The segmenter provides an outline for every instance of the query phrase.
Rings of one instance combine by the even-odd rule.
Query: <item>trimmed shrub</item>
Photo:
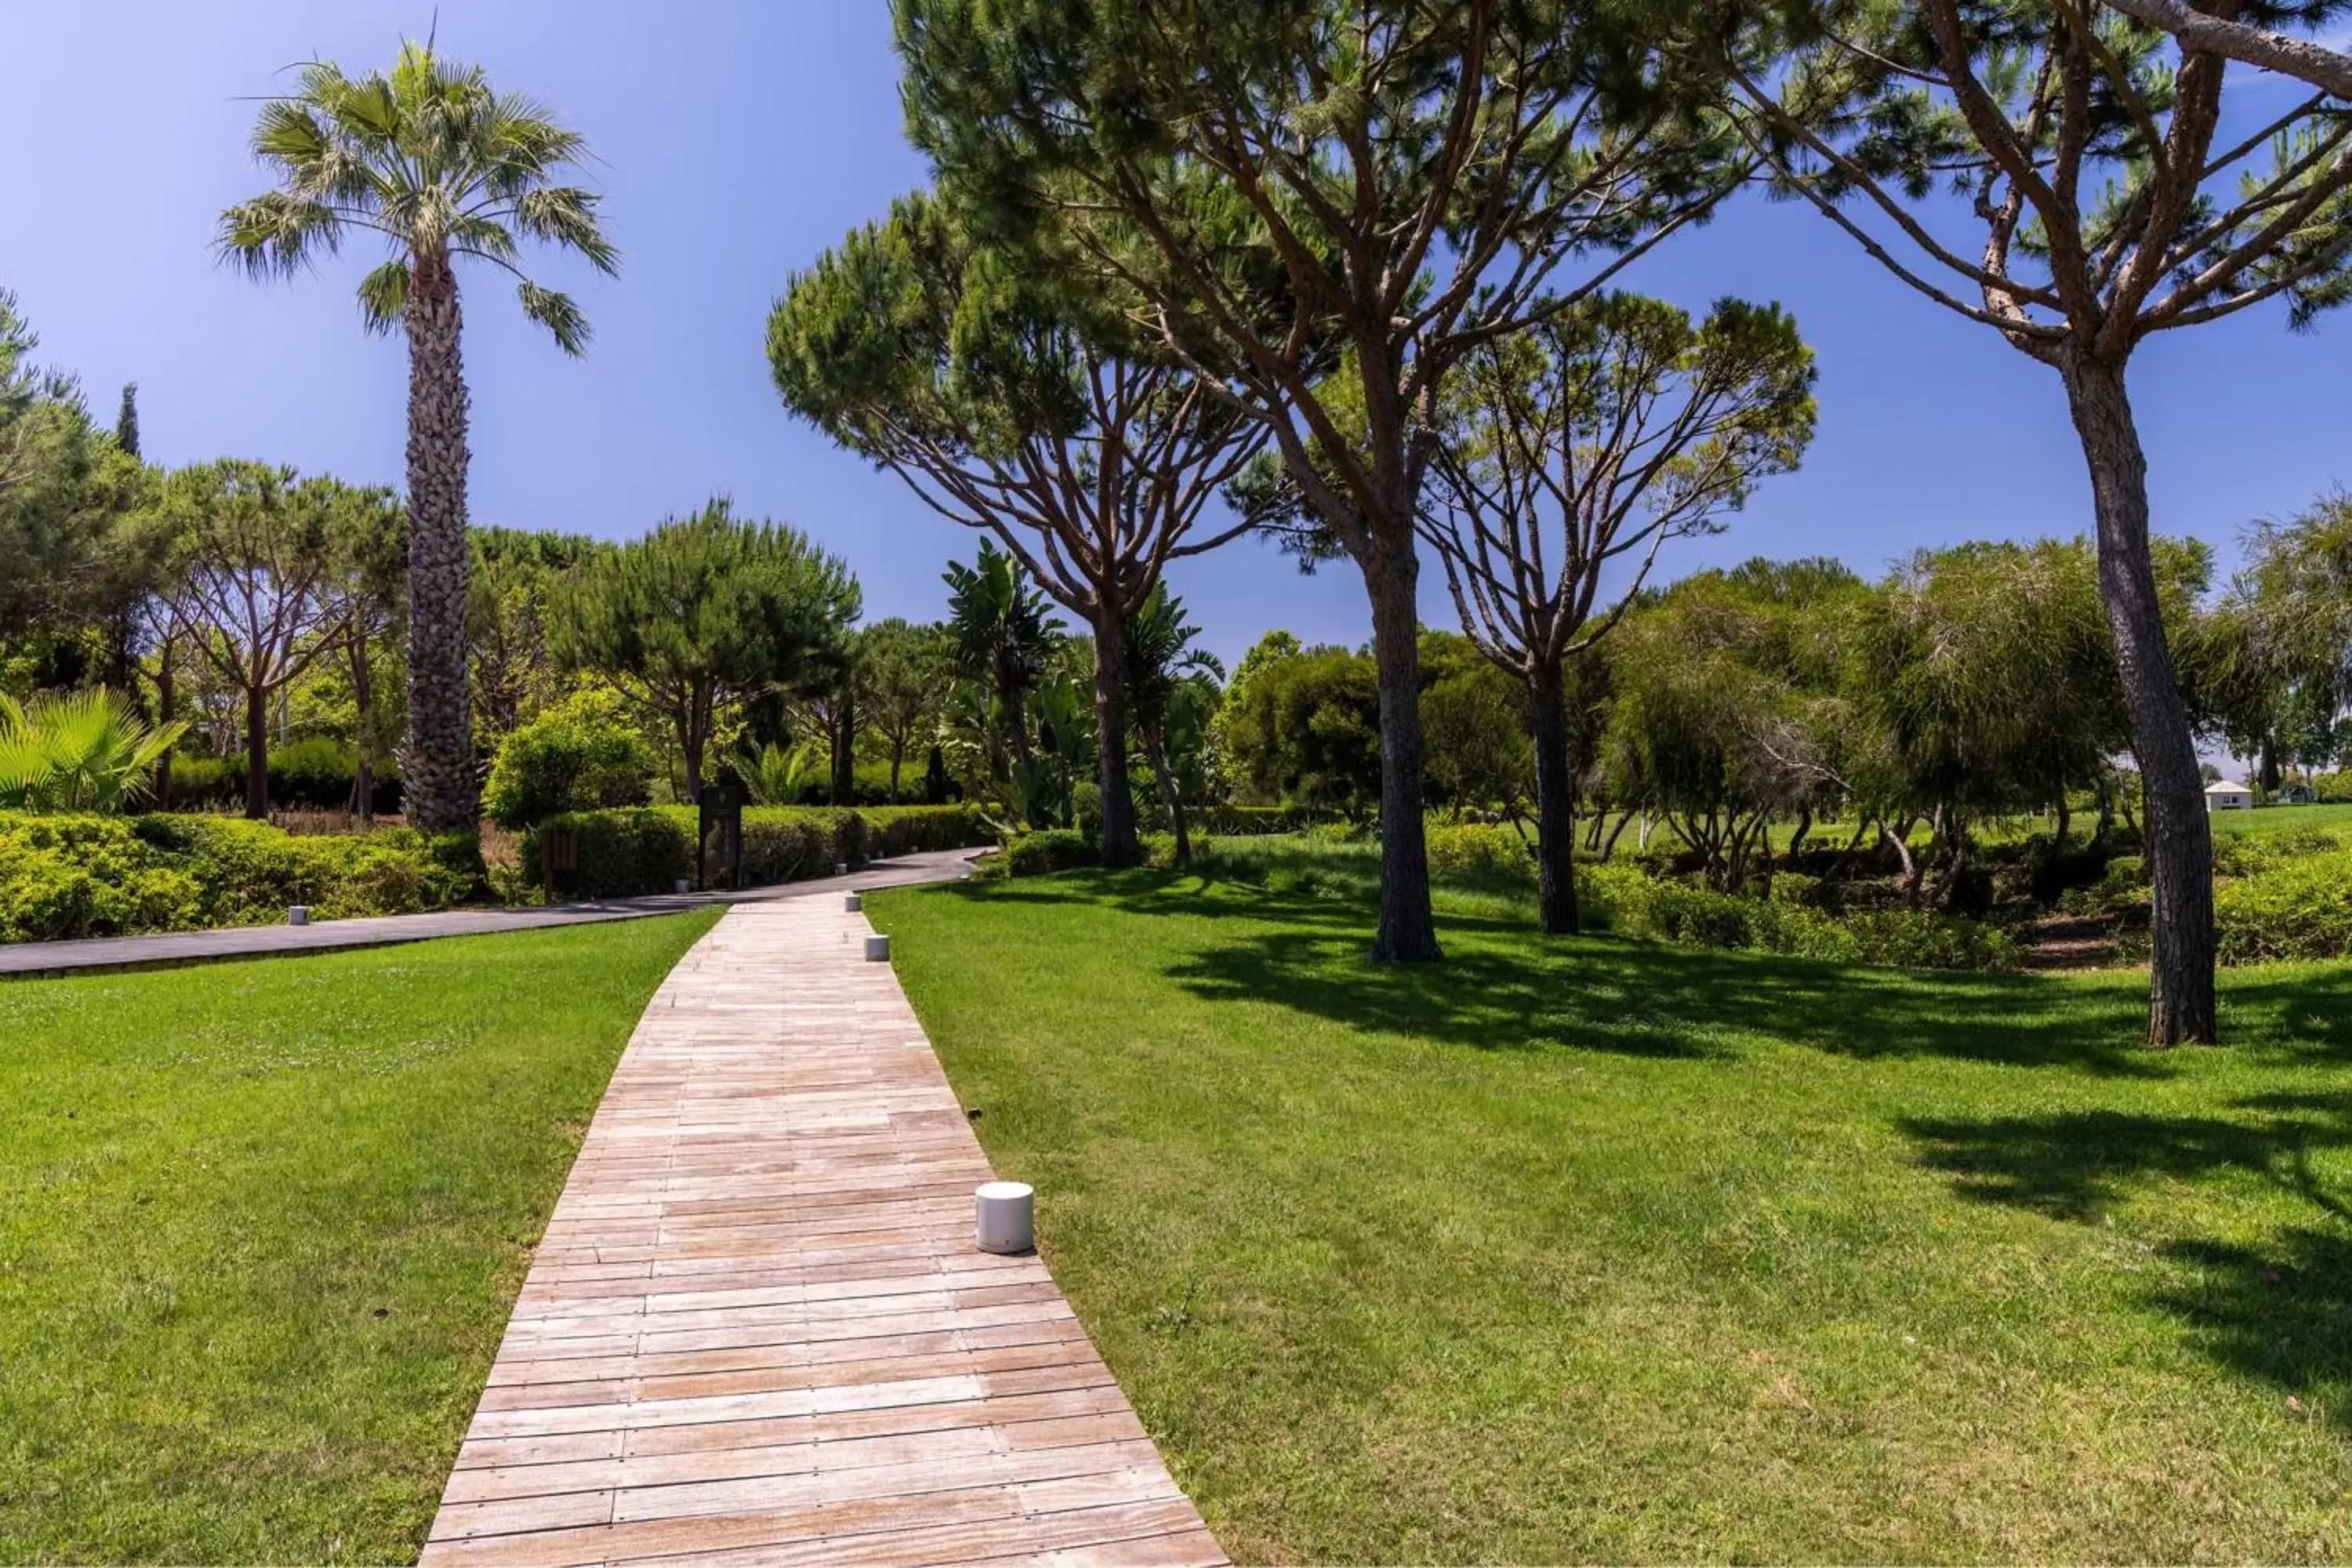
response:
[[[2255,874],[2223,881],[2215,889],[2220,960],[2227,964],[2352,957],[2352,849],[2277,860]]]
[[[351,744],[325,736],[310,736],[271,749],[268,760],[268,790],[271,805],[340,811],[351,805],[356,777],[356,751]],[[243,770],[238,769],[236,775],[241,792]]]
[[[176,751],[172,758],[172,805],[174,809],[193,810],[206,807],[227,807],[242,803],[246,770],[242,763],[218,757]]]
[[[494,824],[513,830],[524,829],[563,813],[645,805],[656,760],[636,730],[625,721],[617,696],[592,690],[575,693],[510,732],[500,744],[483,796],[483,811]]]
[[[1005,839],[1001,855],[992,858],[992,874],[1008,877],[1035,876],[1100,864],[1101,855],[1099,841],[1087,834],[1069,829],[1046,829],[1016,834]]]
[[[982,846],[997,840],[997,829],[982,810],[972,805],[941,805],[938,806],[876,806],[857,808],[856,814],[866,825],[866,855],[879,859],[900,855]]]
[[[829,874],[834,865],[926,849],[973,847],[992,841],[995,836],[980,812],[963,806],[873,808],[856,811],[826,808],[753,806],[743,813],[742,873],[746,886],[770,885]],[[527,830],[520,847],[523,875],[533,885],[544,884],[542,845],[546,831],[562,827],[578,835],[578,871],[561,889],[583,897],[625,897],[670,891],[677,880],[695,877],[698,812],[690,806],[655,806],[565,813]],[[713,849],[712,877],[724,875]]]
[[[1514,879],[1533,887],[1535,866],[1530,842],[1508,826],[1465,824],[1429,826],[1425,831],[1428,863],[1432,874],[1437,877]]]
[[[446,907],[470,894],[478,878],[450,865],[446,848],[407,828],[361,836],[296,837],[267,824],[232,818],[153,815],[134,818],[0,815],[0,941],[42,941],[277,921],[292,904],[310,904],[321,919],[410,912]]]

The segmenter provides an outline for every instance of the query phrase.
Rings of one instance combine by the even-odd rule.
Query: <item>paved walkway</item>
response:
[[[79,972],[131,970],[280,954],[378,946],[438,938],[646,917],[719,905],[803,898],[822,894],[956,879],[968,875],[975,849],[911,853],[850,874],[741,890],[621,899],[530,908],[457,910],[429,913],[322,921],[301,927],[282,924],[138,936],[0,945],[0,977],[47,977]]]
[[[739,905],[688,953],[653,998],[593,1121],[521,1293],[423,1555],[425,1564],[556,1564],[676,1560],[732,1563],[1218,1563],[1223,1560],[1038,1258],[982,1255],[973,1247],[971,1189],[992,1172],[889,966],[862,960],[866,921],[830,899]]]

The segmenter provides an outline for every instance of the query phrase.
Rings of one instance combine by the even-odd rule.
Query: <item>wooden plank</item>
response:
[[[686,956],[649,1005],[597,1113],[527,1279],[424,1552],[426,1563],[544,1564],[686,1560],[736,1563],[1216,1563],[1223,1559],[1038,1258],[983,1256],[971,1247],[970,1190],[992,1173],[893,974],[861,959],[864,919],[806,900],[737,908]]]

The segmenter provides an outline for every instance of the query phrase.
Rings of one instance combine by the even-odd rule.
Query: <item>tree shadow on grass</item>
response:
[[[2158,1178],[2195,1179],[2237,1171],[2259,1176],[2338,1218],[2352,1219],[2352,1210],[2315,1176],[2310,1161],[2314,1152],[2352,1147],[2352,1097],[2271,1094],[2238,1099],[2232,1108],[2266,1113],[2252,1121],[2214,1116],[2177,1116],[2101,1110],[1990,1120],[1905,1118],[1896,1125],[1922,1146],[1922,1163],[1952,1175],[1955,1191],[1973,1200],[2024,1207],[2062,1219],[2093,1221],[2135,1187]]]
[[[2025,975],[1890,971],[1600,937],[1545,938],[1520,921],[1446,913],[1440,921],[1448,957],[1437,965],[1374,966],[1367,962],[1371,912],[1353,901],[1164,872],[1066,876],[964,890],[966,895],[1036,904],[1108,907],[1136,915],[1211,921],[1217,934],[1169,970],[1194,995],[1286,1006],[1355,1028],[1482,1049],[1577,1048],[1649,1057],[1699,1058],[1735,1053],[1741,1035],[1757,1033],[1852,1058],[1926,1057],[2069,1068],[2109,1077],[2160,1078],[2174,1070],[2166,1058],[2137,1046],[2139,1014],[2133,999]]]
[[[2158,1250],[2179,1268],[2172,1281],[2150,1295],[2151,1304],[2179,1321],[2200,1352],[2241,1375],[2263,1380],[2303,1400],[2316,1396],[2317,1409],[2337,1427],[2352,1426],[2352,1236],[2339,1226],[2285,1227],[2267,1247],[2210,1240],[2179,1240]]]
[[[1923,1163],[1949,1173],[1961,1195],[2085,1223],[2097,1221],[2112,1205],[2150,1182],[2208,1180],[2237,1173],[2255,1177],[2310,1205],[2311,1223],[2284,1226],[2266,1243],[2179,1237],[2158,1245],[2157,1255],[2172,1266],[2146,1294],[2146,1303],[2182,1323],[2192,1347],[2235,1373],[2264,1380],[2296,1396],[2319,1395],[2329,1419],[2352,1422],[2352,1204],[2315,1174],[2313,1155],[2352,1147],[2352,1094],[2268,1093],[2240,1097],[2227,1108],[2248,1115],[2173,1116],[2101,1110],[1978,1121],[1913,1119],[1900,1124],[1923,1145]]]

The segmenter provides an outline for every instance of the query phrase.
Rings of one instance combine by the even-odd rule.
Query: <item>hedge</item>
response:
[[[2352,957],[2352,849],[2337,848],[2297,858],[2277,858],[2252,874],[2221,881],[2215,889],[2220,961],[2225,964]]]
[[[746,885],[770,885],[829,874],[833,866],[927,850],[975,847],[994,843],[997,835],[982,812],[969,806],[832,808],[753,806],[743,812],[742,872]],[[694,878],[698,811],[688,806],[651,806],[562,814],[525,833],[520,851],[524,876],[532,885],[544,885],[542,846],[547,831],[564,828],[577,835],[577,868],[559,879],[560,892],[584,898],[624,897],[670,891],[678,879]]]
[[[355,788],[356,753],[351,743],[328,737],[306,737],[272,749],[268,763],[269,798],[274,809],[348,810]],[[223,758],[182,751],[173,757],[172,805],[176,811],[241,807],[245,798],[247,775],[244,757]],[[396,761],[379,757],[373,769],[372,809],[379,815],[394,815],[401,809],[402,795]]]
[[[131,817],[0,813],[0,942],[47,941],[275,921],[293,904],[308,904],[320,919],[415,912],[446,907],[469,896],[479,879],[459,844],[441,844],[406,827],[362,836],[296,837],[264,823],[232,818],[162,815]]]

